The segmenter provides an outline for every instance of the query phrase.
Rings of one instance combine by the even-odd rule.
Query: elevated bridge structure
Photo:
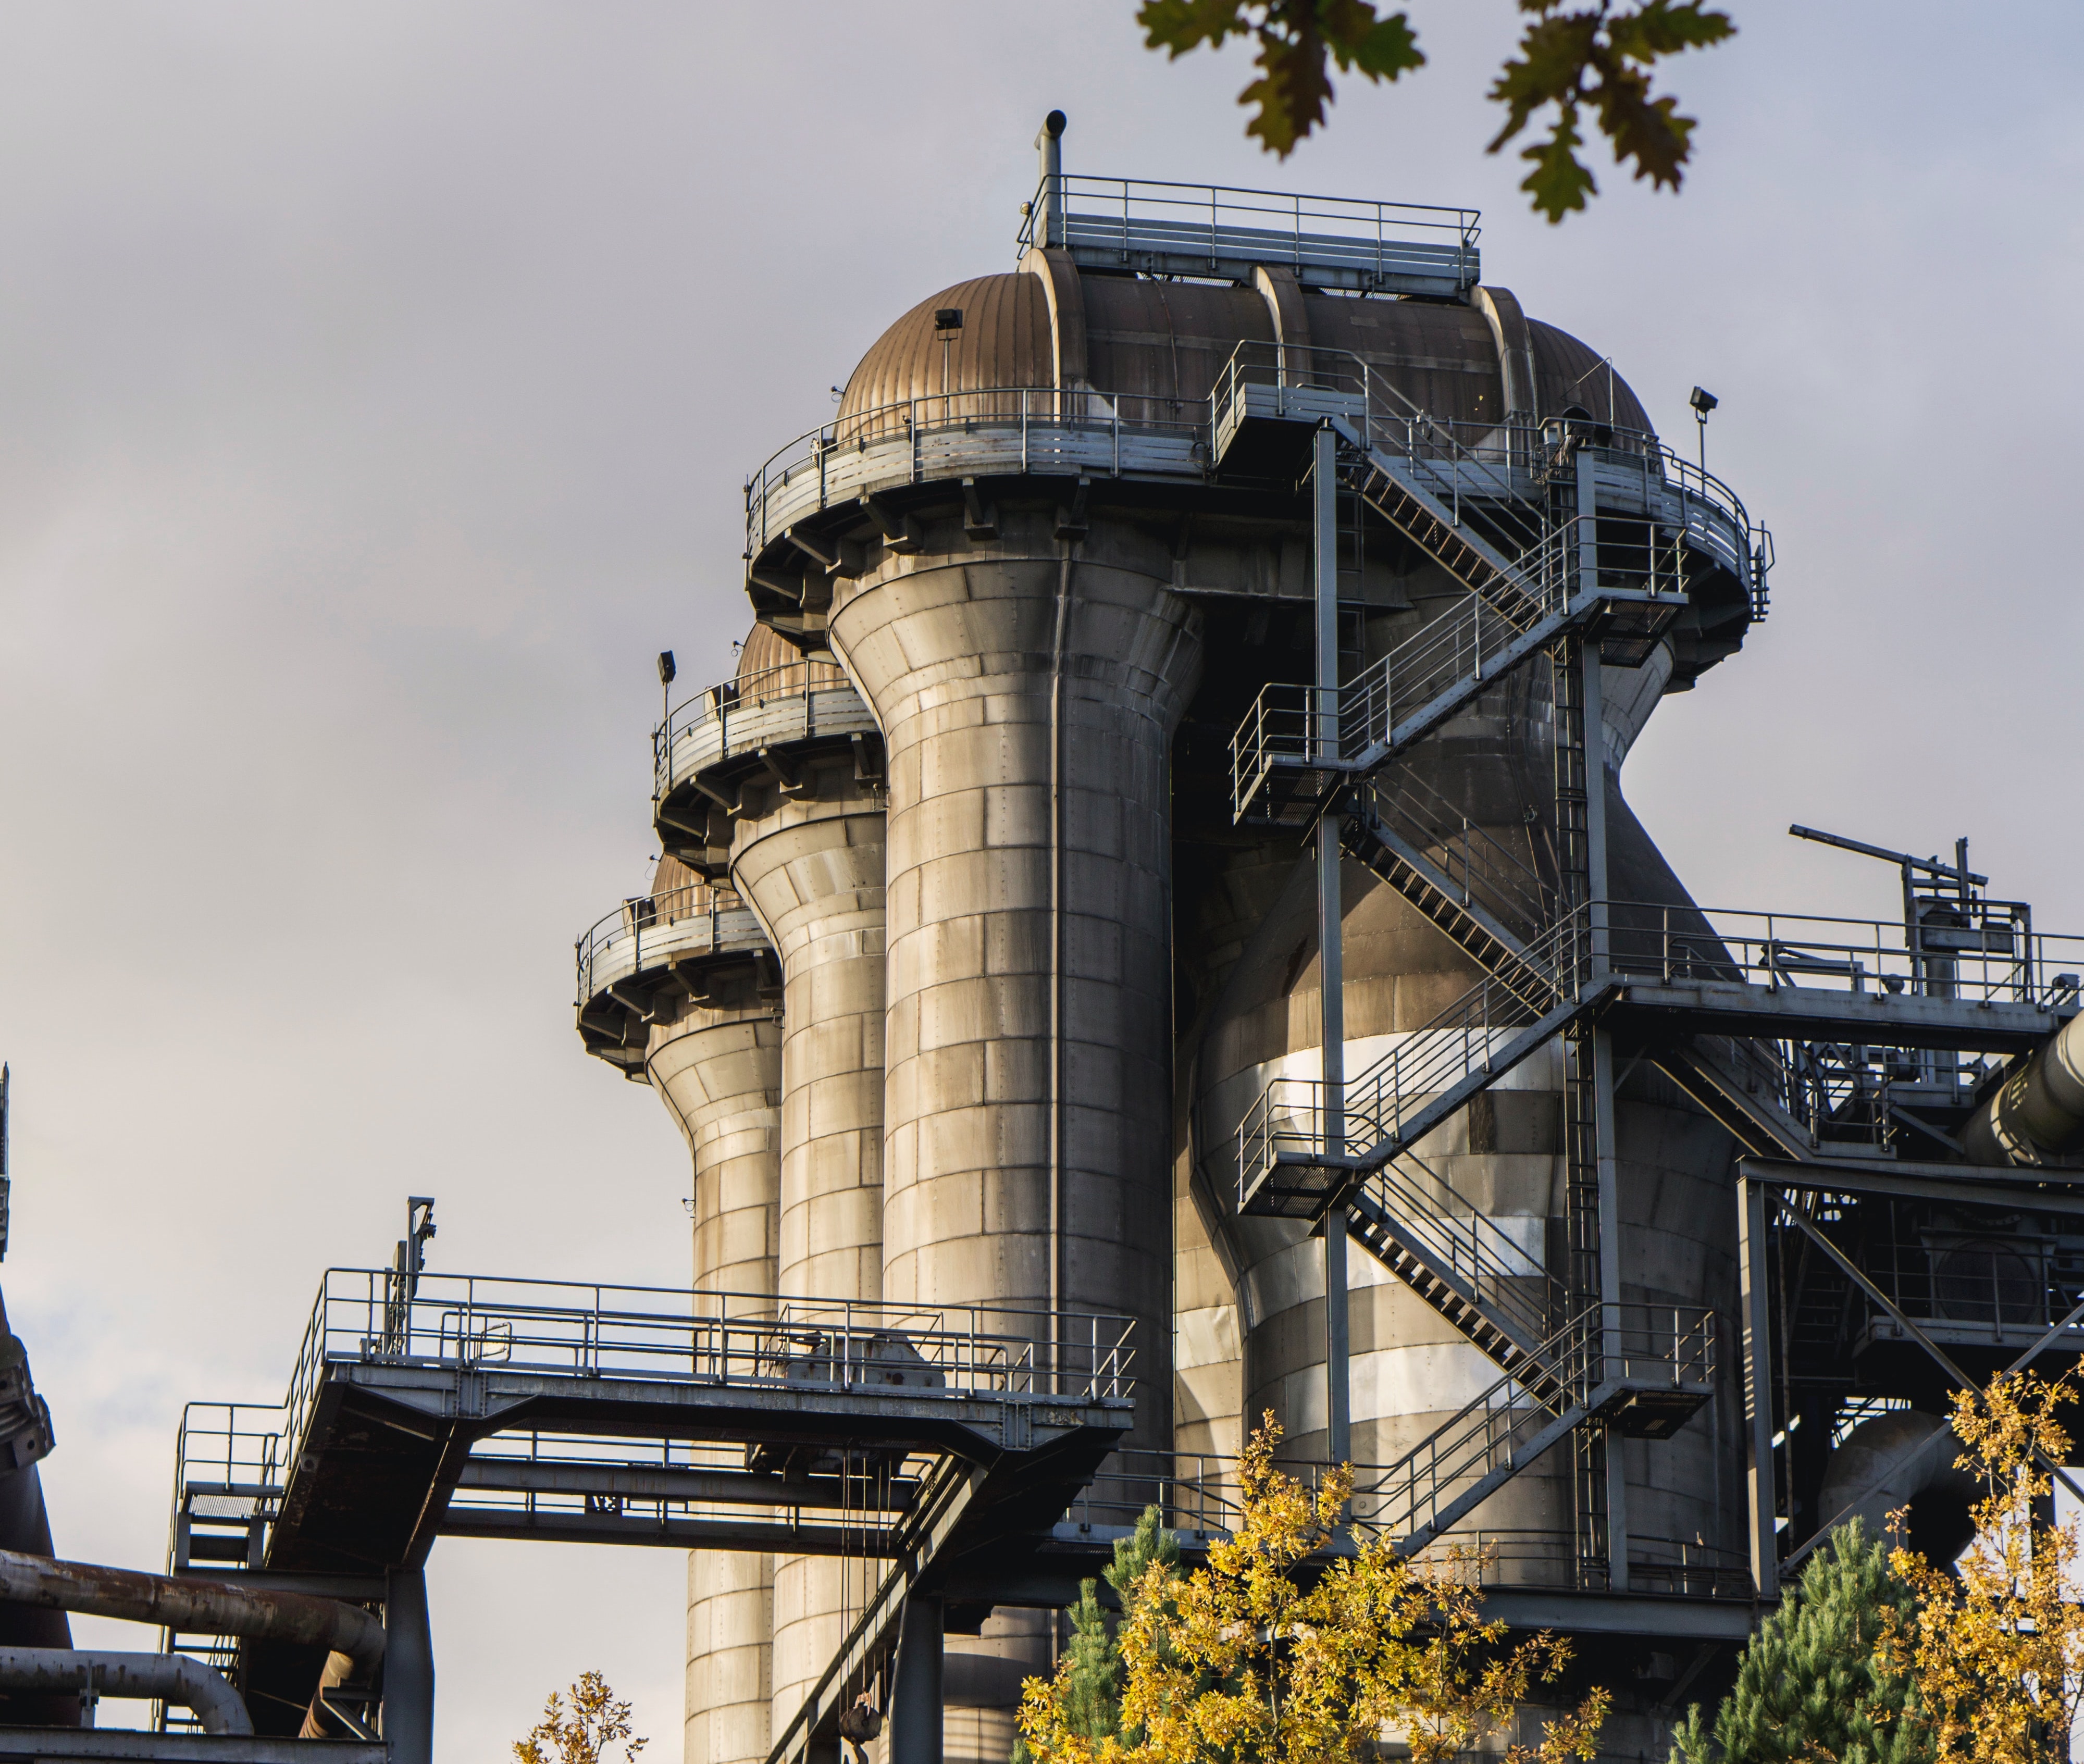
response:
[[[325,1276],[282,1405],[191,1404],[181,1428],[169,1548],[172,1572],[421,1610],[416,1587],[437,1538],[456,1536],[850,1555],[888,1572],[832,1691],[806,1715],[806,1737],[828,1741],[837,1713],[887,1662],[906,1601],[933,1597],[977,1553],[1017,1575],[1131,1423],[1135,1348],[1120,1318],[1047,1318],[959,1306],[926,1309],[392,1271],[333,1270]],[[394,1758],[407,1758],[427,1711],[398,1707],[394,1686],[331,1684],[318,1652],[234,1637],[170,1633],[167,1645],[217,1667],[244,1696],[261,1733],[291,1740],[309,1720],[352,1739],[389,1735]],[[214,1756],[215,1738],[190,1732],[168,1711],[166,1757]]]

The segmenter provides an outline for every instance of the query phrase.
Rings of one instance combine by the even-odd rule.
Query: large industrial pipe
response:
[[[1061,164],[1061,138],[1067,124],[1064,112],[1053,109],[1047,116],[1035,142],[1040,161],[1040,213],[1031,235],[1036,244],[1046,247],[1061,244],[1065,236]]]
[[[252,1736],[255,1730],[243,1701],[220,1675],[193,1659],[180,1655],[89,1652],[67,1649],[0,1648],[0,1687],[61,1694],[76,1694],[84,1690],[116,1698],[159,1699],[192,1708],[209,1734]]]
[[[1893,1515],[1908,1509],[1908,1542],[1932,1560],[1951,1561],[1974,1533],[1968,1507],[1980,1491],[1974,1478],[1956,1464],[1962,1445],[1942,1418],[1910,1409],[1876,1416],[1857,1425],[1831,1453],[1815,1504],[1819,1529],[1832,1529],[1857,1519],[1870,1542],[1888,1537]]]
[[[2040,1165],[2048,1157],[2073,1151],[2084,1141],[2084,1016],[2076,1017],[2018,1066],[1980,1106],[1963,1132],[1963,1144],[1972,1162],[1994,1166]]]
[[[373,1667],[384,1652],[384,1627],[365,1610],[334,1600],[282,1592],[248,1590],[220,1581],[193,1580],[0,1550],[0,1602],[36,1606],[196,1632],[258,1636],[345,1653],[358,1665]],[[65,1650],[15,1650],[33,1657]]]

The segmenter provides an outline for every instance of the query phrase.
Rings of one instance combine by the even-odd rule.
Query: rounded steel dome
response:
[[[1501,351],[1523,337],[1536,415],[1574,414],[1622,429],[1654,432],[1637,396],[1598,351],[1556,327],[1524,318],[1508,290],[1480,288],[1472,302],[1340,296],[1304,290],[1281,272],[1262,272],[1262,286],[1173,281],[1078,271],[1056,254],[1032,253],[1023,270],[972,279],[942,290],[904,314],[866,352],[845,387],[837,419],[841,440],[884,426],[863,419],[910,401],[1017,388],[1089,387],[1108,396],[1135,399],[1151,420],[1192,420],[1238,343],[1277,341],[1277,311],[1288,345],[1365,359],[1418,408],[1447,421],[1497,422],[1507,409]]]
[[[756,699],[788,696],[845,684],[844,671],[828,658],[810,658],[768,625],[755,622],[742,645],[734,678],[740,704]]]
[[[664,897],[685,898],[692,903],[698,898],[701,908],[706,910],[709,890],[707,882],[671,852],[665,852],[659,858],[651,883],[651,896],[654,901]]]

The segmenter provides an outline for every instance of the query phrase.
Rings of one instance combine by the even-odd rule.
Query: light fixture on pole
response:
[[[673,653],[669,650],[659,653],[657,658],[657,669],[662,687],[663,722],[670,721],[670,687],[676,675],[676,666]]]
[[[1708,414],[1718,407],[1719,401],[1716,396],[1696,384],[1692,389],[1688,401],[1696,413],[1699,434],[1700,459],[1701,469],[1705,476],[1705,433]]]

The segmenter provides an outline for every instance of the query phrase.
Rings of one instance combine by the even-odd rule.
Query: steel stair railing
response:
[[[1545,988],[1531,999],[1520,996],[1527,979],[1512,984],[1488,974],[1425,1025],[1404,1035],[1379,1060],[1344,1085],[1343,1168],[1379,1171],[1597,1000],[1598,992],[1584,984],[1589,978],[1589,913],[1582,909],[1530,945],[1519,958],[1527,974],[1548,975]],[[1269,1081],[1244,1117],[1238,1132],[1240,1209],[1253,1211],[1252,1197],[1278,1166],[1321,1165],[1325,1142],[1323,1127],[1324,1086],[1319,1080],[1283,1077]]]
[[[1536,874],[1419,777],[1403,773],[1370,781],[1352,793],[1341,834],[1345,848],[1441,929],[1481,967],[1531,1005],[1552,998],[1555,977],[1527,950],[1548,916],[1544,890]]]
[[[1564,1291],[1534,1255],[1486,1215],[1463,1199],[1438,1174],[1420,1165],[1422,1175],[1400,1164],[1378,1172],[1349,1199],[1349,1233],[1418,1297],[1506,1373],[1519,1378],[1538,1398],[1553,1408],[1564,1398],[1559,1371],[1545,1356],[1544,1343],[1564,1302]]]
[[[1547,537],[1545,489],[1511,465],[1514,430],[1489,430],[1506,438],[1503,457],[1469,447],[1417,406],[1362,357],[1346,352],[1247,342],[1238,345],[1218,374],[1210,400],[1211,433],[1219,444],[1250,417],[1270,389],[1277,396],[1263,413],[1292,421],[1328,421],[1346,443],[1350,457],[1341,464],[1342,481],[1521,630],[1538,616],[1521,582],[1518,560]],[[1476,522],[1490,527],[1492,537],[1476,531]]]
[[[1585,1306],[1540,1343],[1540,1361],[1558,1374],[1553,1396],[1547,1400],[1513,1373],[1501,1377],[1391,1465],[1370,1487],[1355,1489],[1352,1508],[1357,1522],[1396,1538],[1400,1554],[1414,1555],[1558,1443],[1591,1415],[1589,1361],[1597,1342],[1599,1306]]]
[[[1785,1074],[1760,1045],[1746,1040],[1725,1043],[1721,1057],[1696,1040],[1671,1043],[1653,1049],[1650,1058],[1679,1088],[1721,1125],[1751,1155],[1800,1162],[1815,1159],[1816,1145],[1807,1128],[1782,1106]]]
[[[1456,434],[1455,425],[1438,421],[1413,400],[1374,363],[1354,357],[1366,409],[1366,443],[1372,449],[1398,456],[1459,522],[1464,514],[1493,529],[1497,548],[1508,556],[1522,554],[1544,538],[1548,529],[1547,481],[1533,469],[1538,455],[1535,432],[1531,425],[1502,425],[1484,431],[1485,446],[1472,447]]]
[[[1372,364],[1355,357],[1366,411],[1358,426],[1333,420],[1358,454],[1345,468],[1346,485],[1520,631],[1538,620],[1542,609],[1539,574],[1528,568],[1554,535],[1544,483],[1513,467],[1513,429],[1497,429],[1504,450],[1475,450],[1418,407]]]
[[[1634,1398],[1660,1398],[1660,1418],[1647,1432],[1667,1434],[1711,1394],[1714,1368],[1714,1326],[1712,1309],[1697,1307],[1593,1303],[1582,1307],[1541,1343],[1541,1360],[1554,1369],[1557,1394],[1552,1401],[1513,1373],[1500,1378],[1367,1485],[1356,1488],[1352,1505],[1356,1524],[1392,1535],[1400,1554],[1413,1555],[1442,1536],[1513,1478],[1524,1472],[1578,1427],[1600,1416],[1613,1417]]]
[[[1570,596],[1572,535],[1561,531],[1526,561],[1527,590],[1536,615],[1530,623],[1518,624],[1478,594],[1435,618],[1343,687],[1339,696],[1340,752],[1358,772],[1369,772],[1397,750],[1421,738],[1554,638],[1569,624],[1595,611],[1598,597]]]
[[[1299,683],[1273,683],[1263,688],[1232,734],[1233,818],[1244,819],[1277,768],[1310,776],[1290,779],[1286,800],[1319,803],[1341,776],[1366,776],[1437,729],[1568,629],[1598,615],[1612,596],[1568,594],[1569,539],[1566,533],[1543,549],[1544,607],[1532,624],[1521,628],[1476,594],[1435,618],[1341,688],[1329,742],[1316,688]],[[1339,755],[1336,767],[1318,764],[1328,747]],[[1269,798],[1266,813],[1281,819],[1281,804]]]

